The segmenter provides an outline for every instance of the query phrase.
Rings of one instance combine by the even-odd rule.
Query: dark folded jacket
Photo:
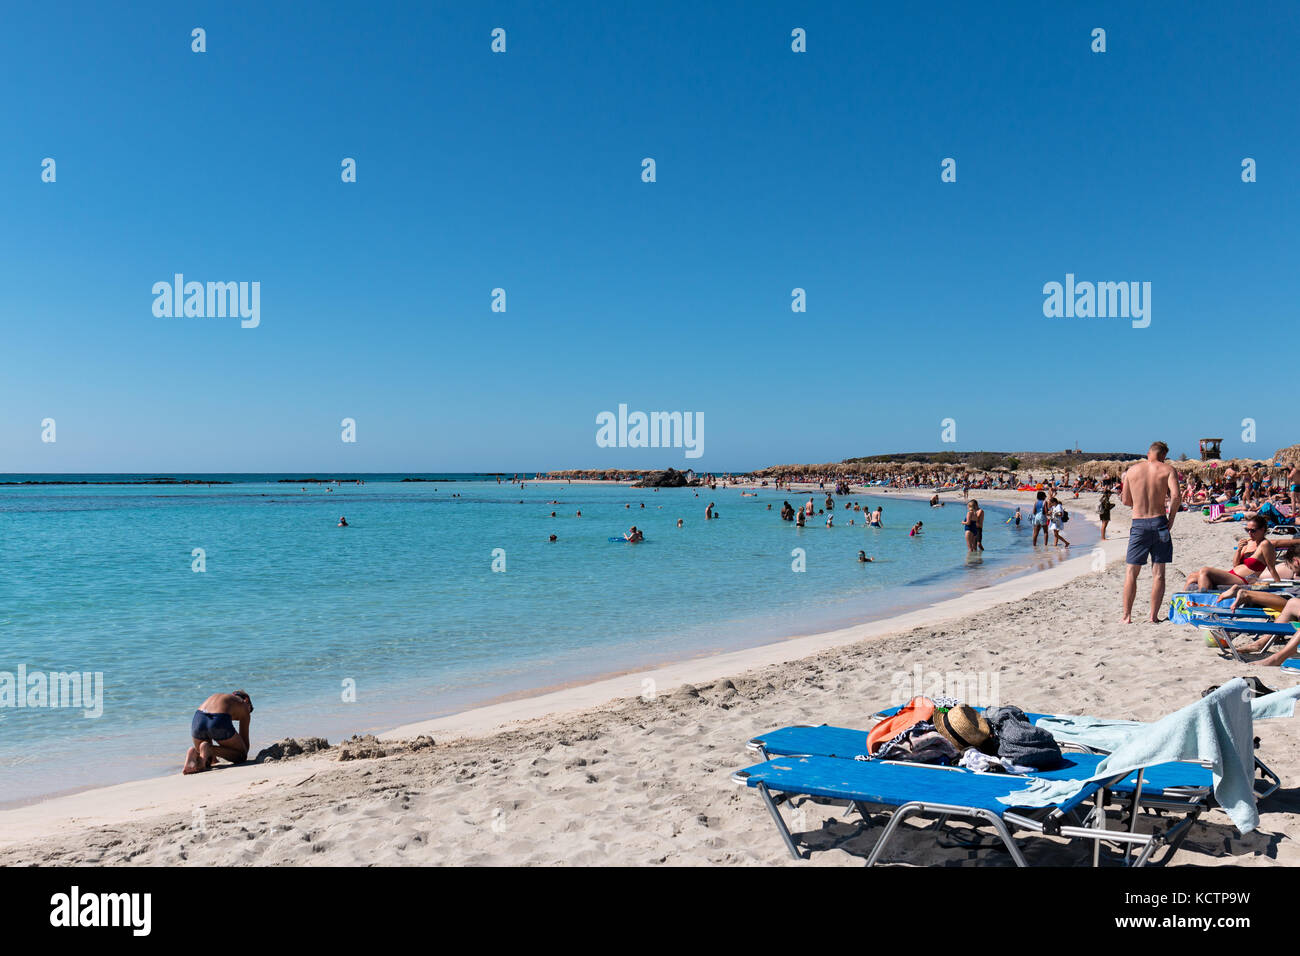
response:
[[[998,741],[997,755],[1017,764],[1043,770],[1058,768],[1063,762],[1060,747],[1050,733],[1031,724],[1023,711],[1013,706],[1006,706],[988,710],[984,715],[992,726]]]

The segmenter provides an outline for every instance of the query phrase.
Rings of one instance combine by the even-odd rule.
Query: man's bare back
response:
[[[200,705],[199,710],[209,714],[228,714],[233,720],[240,721],[248,719],[251,714],[251,705],[243,698],[231,693],[215,693],[210,696]]]
[[[1170,529],[1181,503],[1181,498],[1175,470],[1167,462],[1147,459],[1131,467],[1124,477],[1121,501],[1132,508],[1132,519],[1163,517],[1167,518]]]

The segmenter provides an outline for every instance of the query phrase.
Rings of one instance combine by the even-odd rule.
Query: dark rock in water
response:
[[[665,472],[654,472],[645,476],[642,480],[636,483],[633,487],[683,487],[699,485],[699,481],[688,478],[686,473],[678,471],[670,467]]]
[[[289,738],[279,741],[260,751],[255,759],[259,762],[280,760],[330,749],[327,739],[316,737],[298,739]]]

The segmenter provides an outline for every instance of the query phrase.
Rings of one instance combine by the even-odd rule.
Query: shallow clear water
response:
[[[826,629],[928,603],[1019,570],[1030,559],[1027,528],[1003,524],[1006,513],[988,509],[983,561],[967,558],[957,502],[940,509],[886,494],[836,498],[836,527],[827,530],[822,515],[802,530],[778,519],[781,502],[808,499],[769,490],[744,499],[738,490],[650,489],[586,485],[512,484],[486,480],[403,483],[370,475],[365,485],[288,485],[250,476],[230,476],[236,483],[210,486],[0,486],[0,670],[104,672],[103,716],[93,720],[72,709],[0,707],[0,777],[4,801],[176,770],[188,745],[188,719],[210,691],[246,688],[257,709],[252,725],[253,751],[288,733],[339,736],[466,708],[500,696]],[[884,504],[884,528],[870,530],[844,503]],[[648,539],[638,546],[608,542],[635,523]],[[806,572],[793,572],[793,548],[805,549]],[[206,571],[192,571],[194,548],[205,549]],[[709,500],[718,503],[719,520],[702,520]],[[492,571],[496,548],[504,549],[505,572]],[[347,680],[356,682],[356,702],[342,700]],[[907,535],[916,520],[925,521],[925,535]],[[876,558],[870,565],[855,561],[859,548]],[[341,513],[352,527],[335,527]]]

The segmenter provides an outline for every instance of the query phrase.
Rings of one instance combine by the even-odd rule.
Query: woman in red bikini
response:
[[[1220,587],[1249,584],[1258,580],[1266,570],[1274,581],[1282,580],[1276,566],[1276,553],[1273,543],[1267,540],[1267,524],[1265,519],[1255,516],[1246,520],[1245,527],[1248,536],[1239,542],[1233,556],[1231,571],[1207,566],[1188,576],[1186,589],[1205,592]]]

